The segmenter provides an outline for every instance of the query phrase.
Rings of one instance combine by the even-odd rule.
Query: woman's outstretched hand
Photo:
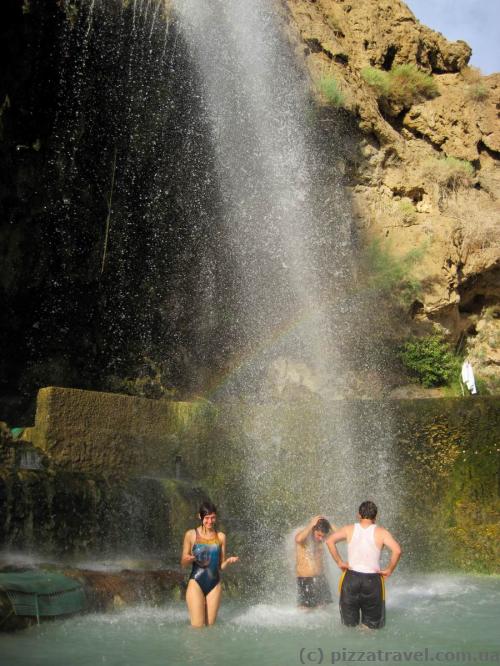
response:
[[[233,564],[239,562],[239,557],[235,556],[232,556],[225,559],[221,566],[221,570],[223,570],[225,569],[227,565]]]

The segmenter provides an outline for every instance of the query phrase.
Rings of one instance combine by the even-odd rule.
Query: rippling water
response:
[[[325,611],[303,612],[290,605],[262,604],[253,605],[224,601],[219,623],[211,629],[193,630],[188,625],[188,617],[184,604],[174,603],[161,608],[140,607],[106,615],[96,614],[48,623],[19,633],[0,637],[0,663],[4,666],[115,666],[151,666],[178,665],[231,666],[235,665],[288,666],[304,663],[332,664],[332,651],[337,664],[349,660],[349,652],[365,651],[365,658],[377,651],[424,651],[427,647],[429,662],[464,663],[463,654],[454,657],[447,653],[471,653],[471,661],[484,663],[493,651],[500,651],[500,638],[498,630],[500,577],[450,576],[405,577],[396,574],[388,583],[387,627],[379,632],[341,627],[336,603]],[[400,660],[409,663],[424,661],[408,654]],[[395,662],[382,654],[386,664]]]

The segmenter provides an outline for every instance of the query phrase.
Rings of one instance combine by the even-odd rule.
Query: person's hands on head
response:
[[[316,515],[318,516],[315,516],[311,519],[310,524],[313,528],[316,525],[319,520],[325,518],[321,515]]]

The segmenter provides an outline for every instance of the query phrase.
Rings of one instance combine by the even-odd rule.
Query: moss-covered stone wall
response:
[[[7,472],[0,468],[0,551],[30,553],[43,558],[61,558],[65,560],[79,558],[113,558],[119,556],[175,562],[178,557],[183,531],[193,523],[197,507],[207,496],[203,489],[182,481],[138,478],[120,482],[108,478],[61,471],[54,473],[46,470]]]
[[[123,395],[64,388],[47,387],[38,392],[35,427],[28,430],[24,436],[47,454],[57,466],[67,470],[126,478],[144,474],[151,474],[174,477],[177,471],[180,476],[183,467],[190,470],[190,474],[198,477],[203,474],[197,463],[198,458],[193,449],[194,443],[200,449],[203,442],[208,441],[215,414],[207,401],[179,402],[147,399]]]
[[[500,476],[500,400],[496,398],[466,398],[458,399],[403,401],[396,403],[397,418],[398,465],[404,480],[405,493],[401,516],[411,559],[424,566],[494,572],[500,572],[500,500],[499,496]]]

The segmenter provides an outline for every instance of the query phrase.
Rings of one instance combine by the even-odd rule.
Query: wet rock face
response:
[[[0,7],[0,114],[0,252],[2,259],[0,270],[0,306],[2,310],[2,352],[0,358],[0,392],[4,392],[14,379],[20,367],[27,362],[29,351],[27,346],[29,333],[32,325],[31,314],[37,302],[36,285],[47,279],[47,264],[50,252],[44,245],[44,227],[39,218],[46,203],[44,193],[44,173],[47,162],[46,146],[51,132],[55,111],[54,85],[57,74],[57,53],[54,49],[57,33],[61,25],[61,17],[54,2],[46,3],[44,8],[32,2],[32,13],[28,16],[22,12],[23,3],[16,0],[6,0]]]
[[[207,439],[216,418],[216,408],[205,400],[186,402],[149,399],[133,396],[65,388],[47,387],[38,392],[35,426],[24,431],[22,444],[36,446],[57,469],[88,474],[98,474],[121,480],[133,477],[147,477],[179,479],[200,478],[204,464],[198,450],[199,442]]]
[[[164,570],[148,571],[139,571],[127,570],[116,572],[93,571],[78,569],[64,569],[64,575],[79,581],[83,585],[87,601],[87,610],[93,612],[101,612],[118,610],[124,607],[142,604],[153,605],[160,605],[171,599],[179,599],[183,593],[185,574],[179,571]]]
[[[500,73],[485,77],[467,65],[472,50],[463,41],[450,43],[441,35],[420,24],[403,2],[368,0],[349,2],[345,0],[286,0],[299,54],[305,61],[315,84],[324,76],[335,78],[343,93],[345,107],[354,115],[363,134],[354,161],[347,170],[352,176],[350,188],[360,234],[368,244],[381,239],[395,258],[403,258],[414,249],[422,251],[413,275],[420,283],[418,296],[410,310],[411,318],[407,323],[413,331],[424,330],[434,323],[454,342],[465,333],[467,339],[466,350],[474,348],[473,337],[477,324],[489,317],[489,309],[500,303],[496,280],[500,257],[500,164],[498,110],[500,103]],[[364,77],[363,69],[369,67],[383,75],[399,65],[411,65],[432,76],[439,93],[426,100],[416,99],[406,108],[388,103]],[[496,387],[492,369],[493,347],[486,348],[483,340],[484,358],[490,359],[487,364],[476,357],[476,367],[486,375],[491,389]],[[400,335],[401,324],[393,320],[387,327],[388,337]],[[487,325],[494,339],[500,331],[498,320]],[[327,104],[319,94],[320,103]]]
[[[167,402],[121,395],[50,388],[41,391],[35,427],[28,429],[15,441],[8,426],[0,421],[0,550],[26,552],[52,559],[107,557],[117,553],[125,553],[132,557],[145,554],[169,561],[177,561],[183,534],[193,521],[199,506],[208,497],[201,482],[194,483],[191,478],[204,479],[206,474],[205,443],[213,437],[214,415],[204,404]]]
[[[171,25],[170,38],[165,41],[165,23],[158,11],[156,23],[146,22],[146,3],[125,3],[120,0],[103,3],[7,0],[0,5],[1,68],[0,79],[0,304],[3,320],[0,360],[0,397],[20,396],[25,399],[20,408],[16,403],[3,417],[14,423],[26,413],[27,399],[39,386],[51,384],[127,391],[157,398],[175,389],[185,391],[198,381],[198,368],[210,366],[212,325],[200,313],[198,282],[201,261],[210,266],[210,248],[205,248],[206,226],[218,199],[210,176],[209,133],[200,116],[200,101],[186,47]],[[199,134],[195,148],[189,148],[188,134],[194,126]],[[193,329],[200,330],[206,344],[193,340]]]
[[[136,552],[165,553],[170,545],[170,507],[161,485],[153,481],[136,479],[121,483],[101,477],[64,472],[30,471],[2,471],[0,475],[0,499],[2,507],[0,523],[0,542],[2,550],[39,554],[49,558],[100,555],[119,552]]]

